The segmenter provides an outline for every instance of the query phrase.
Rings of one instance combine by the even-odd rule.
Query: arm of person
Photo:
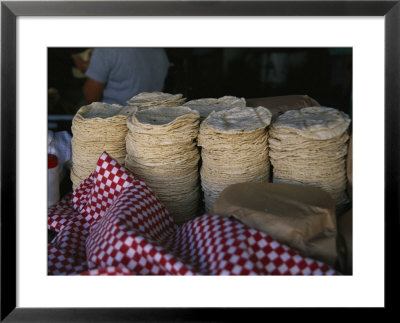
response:
[[[89,104],[93,102],[98,102],[102,100],[103,92],[106,83],[102,83],[94,80],[88,77],[83,87],[83,92],[85,99]]]

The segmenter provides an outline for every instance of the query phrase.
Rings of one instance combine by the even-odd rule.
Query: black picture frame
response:
[[[20,308],[16,307],[16,192],[17,188],[16,173],[16,137],[17,133],[16,114],[16,34],[16,20],[18,16],[384,16],[385,22],[385,194],[385,282],[389,279],[392,258],[390,254],[395,250],[396,246],[388,242],[399,232],[399,154],[400,66],[400,1],[262,1],[90,1],[2,1],[1,6],[1,322],[91,322],[172,321],[177,322],[198,321],[236,321],[240,316],[237,312],[253,311],[249,315],[255,318],[261,315],[265,318],[262,309],[216,308],[211,309],[189,308]],[[389,301],[389,285],[385,285],[385,308],[390,309],[396,305]]]

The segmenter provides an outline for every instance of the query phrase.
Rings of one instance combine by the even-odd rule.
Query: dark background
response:
[[[175,94],[180,93],[189,100],[200,98],[214,98],[229,95],[247,98],[254,98],[298,94],[306,94],[318,101],[321,105],[336,108],[352,115],[352,48],[165,48],[171,64],[165,84],[164,92]],[[86,104],[83,99],[82,88],[85,79],[80,79],[73,77],[72,72],[73,63],[71,55],[85,50],[87,48],[48,48],[48,88],[56,89],[56,95],[49,93],[48,115],[74,115],[81,106]]]

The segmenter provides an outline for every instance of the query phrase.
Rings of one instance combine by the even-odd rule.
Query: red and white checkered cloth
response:
[[[105,152],[99,158],[95,171],[69,196],[48,210],[48,228],[59,233],[48,246],[48,275],[55,275],[339,275],[337,271],[322,262],[307,258],[263,233],[236,221],[217,215],[205,214],[178,227],[152,190],[142,181],[135,179],[120,165]]]

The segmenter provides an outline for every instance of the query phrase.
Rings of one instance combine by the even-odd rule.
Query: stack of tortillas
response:
[[[98,102],[95,102],[89,105],[81,107],[73,118],[71,130],[73,135],[72,140],[72,160],[71,179],[74,189],[86,178],[94,171],[97,162],[101,154],[105,151],[120,163],[123,164],[126,154],[125,139],[128,129],[126,124],[128,116],[138,109],[131,106],[123,107],[123,106]]]
[[[268,109],[263,107],[252,108],[248,107],[228,109],[216,112],[214,111],[201,123],[198,141],[198,145],[202,147],[201,153],[202,163],[200,172],[201,178],[201,184],[204,195],[205,211],[209,212],[220,193],[223,189],[232,184],[246,182],[268,182],[270,169],[267,146],[267,128],[270,124],[272,115]]]
[[[146,182],[154,191],[170,213],[176,223],[181,224],[199,215],[201,198],[198,171],[199,153],[196,144],[199,128],[199,116],[198,112],[182,106],[171,107],[155,106],[139,110],[128,119],[127,124],[129,129],[126,139],[126,145],[127,153],[124,166],[136,177]]]
[[[233,96],[226,96],[218,98],[204,98],[188,101],[183,105],[191,108],[198,111],[200,115],[200,119],[201,123],[212,111],[218,111],[223,110],[228,108],[239,107],[246,107],[246,101],[244,98],[240,98]]]
[[[172,94],[160,92],[143,92],[129,99],[126,103],[130,106],[136,106],[140,109],[147,108],[153,106],[165,106],[163,107],[179,106],[184,103],[186,99],[182,97],[182,94]]]
[[[349,136],[347,132],[350,122],[348,115],[334,108],[320,107],[308,107],[298,110],[288,111],[281,115],[271,125],[269,133],[269,139],[270,157],[273,168],[273,182],[279,182],[305,184],[317,186],[329,193],[335,200],[338,208],[342,207],[347,201],[346,190],[346,169],[345,158],[347,153]]]

